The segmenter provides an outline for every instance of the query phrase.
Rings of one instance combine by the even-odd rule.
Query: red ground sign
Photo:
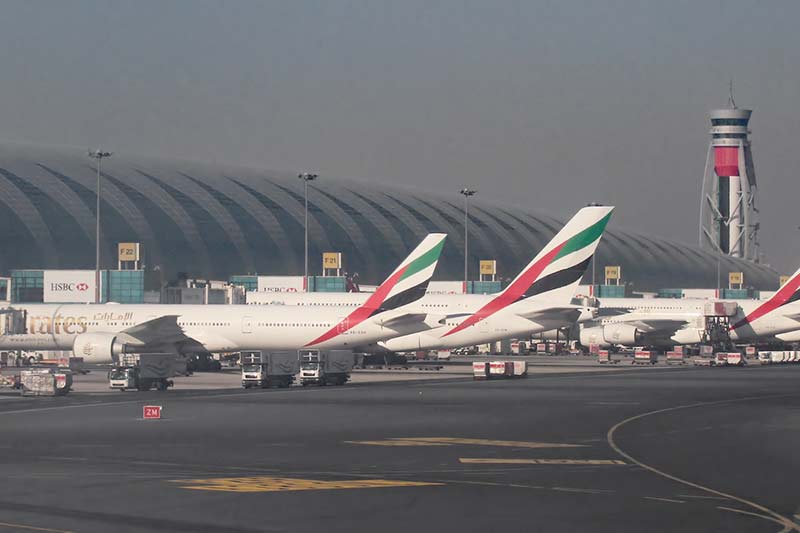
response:
[[[143,408],[143,419],[160,419],[162,415],[162,406],[145,405]]]

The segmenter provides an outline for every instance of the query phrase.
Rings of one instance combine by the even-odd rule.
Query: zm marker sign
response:
[[[162,406],[146,405],[143,408],[143,419],[162,419]]]
[[[95,272],[86,270],[44,270],[43,275],[43,302],[48,303],[89,303],[94,302],[95,294]]]

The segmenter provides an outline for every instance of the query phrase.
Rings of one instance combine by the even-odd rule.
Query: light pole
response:
[[[95,303],[100,303],[101,299],[100,294],[100,237],[101,219],[100,215],[101,207],[101,159],[110,157],[113,153],[104,151],[99,149],[88,151],[88,156],[97,161],[96,170],[97,168],[96,181],[96,254],[95,277]]]
[[[717,283],[717,298],[721,298],[721,259],[723,252],[722,253],[721,243],[717,243]],[[718,225],[723,222],[727,222],[727,218],[721,215],[717,215],[713,218],[717,224],[719,229],[720,234],[722,230]]]
[[[464,238],[465,242],[464,257],[464,278],[465,290],[466,290],[468,279],[468,242],[469,198],[477,193],[477,191],[469,188],[464,188],[459,192],[465,197],[464,210],[464,231],[465,235]]]
[[[303,180],[304,190],[304,285],[307,289],[308,279],[308,183],[317,179],[318,175],[311,173],[300,173],[297,178]]]

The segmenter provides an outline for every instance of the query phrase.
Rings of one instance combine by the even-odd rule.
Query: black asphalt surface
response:
[[[697,531],[775,532],[800,530],[795,513],[800,512],[800,366],[742,368],[689,368],[532,377],[524,380],[481,382],[462,380],[265,391],[217,391],[81,395],[52,399],[0,399],[0,461],[4,475],[0,491],[0,531],[232,531],[368,531],[372,532],[473,531]],[[140,420],[144,403],[163,405],[163,421]],[[502,463],[509,460],[539,460],[539,464]]]

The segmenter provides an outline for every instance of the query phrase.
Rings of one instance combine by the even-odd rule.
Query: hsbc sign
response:
[[[43,302],[48,303],[90,303],[94,301],[95,295],[95,271],[83,270],[46,270],[43,274]]]

